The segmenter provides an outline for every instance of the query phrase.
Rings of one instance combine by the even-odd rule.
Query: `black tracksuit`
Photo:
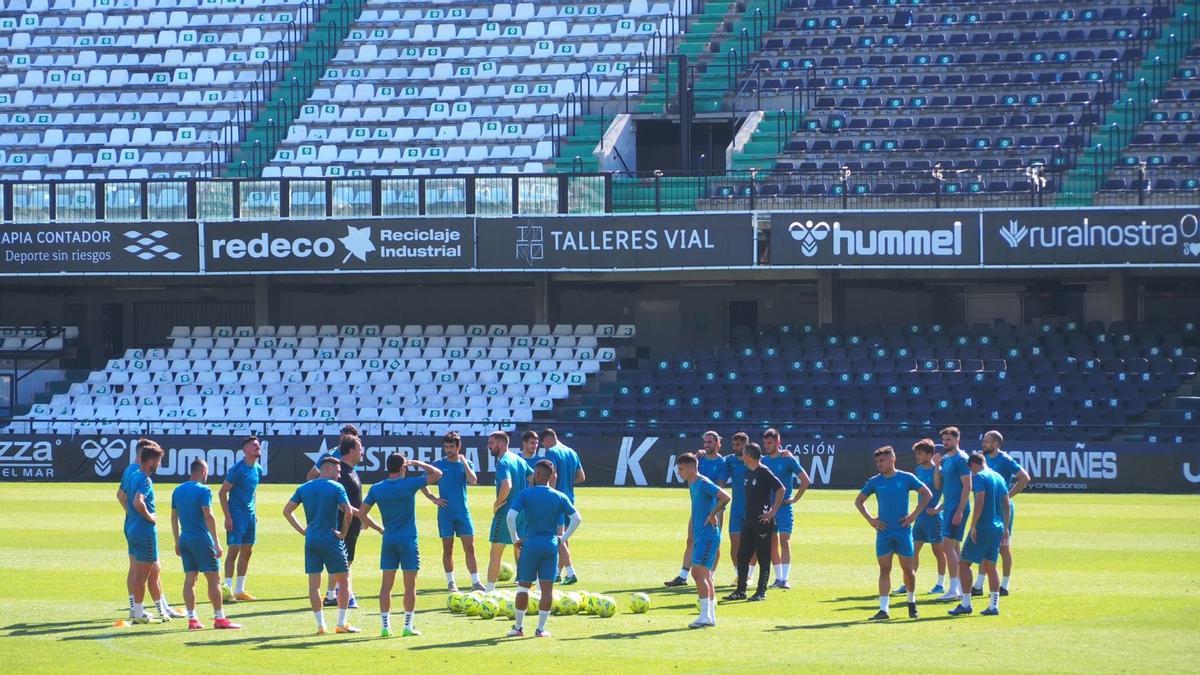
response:
[[[758,593],[765,594],[771,561],[770,546],[777,527],[774,519],[764,524],[759,518],[769,511],[774,504],[776,492],[784,489],[782,482],[765,466],[761,465],[756,469],[746,471],[744,482],[745,520],[742,528],[737,556],[738,582],[737,591],[745,594],[748,581],[749,564],[752,556],[756,554],[759,566]]]

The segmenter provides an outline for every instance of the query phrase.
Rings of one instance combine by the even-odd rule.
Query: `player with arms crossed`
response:
[[[189,630],[199,630],[204,628],[196,614],[195,586],[198,574],[205,574],[209,599],[214,611],[214,629],[240,629],[241,625],[233,623],[225,617],[222,604],[222,594],[217,561],[223,554],[217,540],[216,523],[211,510],[212,500],[211,490],[204,484],[208,477],[208,466],[204,459],[195,459],[190,466],[190,480],[182,484],[173,491],[171,498],[171,516],[175,553],[181,558],[185,576],[183,595],[186,606]]]
[[[681,479],[688,483],[691,503],[690,527],[692,531],[693,553],[690,561],[691,572],[696,584],[700,607],[700,617],[688,626],[693,629],[716,626],[715,610],[716,606],[715,590],[712,577],[712,569],[715,565],[720,547],[722,513],[732,499],[711,480],[700,473],[696,456],[687,452],[676,459],[676,469]]]
[[[968,537],[964,542],[959,569],[962,591],[959,605],[949,611],[949,615],[956,616],[972,613],[971,590],[971,563],[980,565],[980,574],[986,574],[989,582],[990,598],[989,606],[980,615],[991,616],[999,615],[999,577],[996,567],[1001,543],[1006,533],[1006,525],[1010,516],[1010,503],[1007,484],[999,474],[987,468],[984,456],[980,453],[973,453],[969,459],[969,466],[973,476],[973,493],[975,506],[969,526]]]
[[[415,494],[428,485],[438,482],[443,473],[434,466],[415,460],[406,461],[402,455],[395,453],[388,456],[386,463],[389,478],[372,486],[363,502],[359,517],[365,525],[383,535],[380,558],[380,568],[382,572],[379,600],[380,605],[381,637],[391,637],[390,617],[391,597],[397,569],[402,569],[403,575],[405,620],[402,635],[408,637],[422,634],[414,627],[416,581],[420,564],[415,513]],[[382,527],[368,516],[375,503],[379,505],[384,523]],[[409,468],[419,468],[425,473],[405,472]]]
[[[791,550],[790,541],[794,526],[793,505],[801,499],[811,483],[810,477],[800,464],[796,457],[782,451],[781,436],[776,429],[770,428],[763,435],[763,449],[765,453],[762,463],[783,483],[786,493],[782,508],[776,516],[777,530],[772,548],[772,562],[776,579],[772,587],[786,590],[791,588],[788,581],[791,563]],[[794,495],[792,491],[794,483],[798,478],[799,486]]]
[[[261,443],[256,436],[251,435],[244,440],[242,446],[243,458],[229,469],[219,492],[219,500],[225,515],[224,526],[227,533],[227,555],[224,566],[225,578],[221,589],[224,601],[251,601],[256,599],[245,591],[245,582],[256,534],[257,521],[255,504],[256,492],[264,471],[259,463],[261,456]],[[235,589],[233,581],[235,570],[237,575]]]
[[[539,436],[540,440],[545,449],[545,455],[552,463],[555,469],[555,488],[569,499],[571,503],[575,503],[575,486],[584,482],[586,478],[579,456],[576,451],[559,441],[556,431],[546,427]],[[571,585],[578,582],[566,536],[560,537],[559,563],[562,573],[555,577],[556,583],[560,578],[563,585]],[[565,520],[558,526],[561,535],[566,524]]]
[[[338,621],[336,633],[356,633],[361,631],[348,623],[349,586],[347,582],[348,563],[344,541],[355,519],[356,509],[351,506],[344,487],[337,482],[341,460],[331,456],[321,458],[321,470],[318,478],[300,485],[283,509],[283,515],[292,527],[305,538],[305,571],[309,579],[309,594],[311,606],[317,623],[317,635],[325,635],[326,631],[320,587],[322,570],[326,571],[337,586]],[[300,526],[293,513],[300,505],[304,506],[306,526]],[[340,530],[337,525],[339,511],[343,516]]]
[[[496,496],[493,505],[493,516],[489,536],[491,545],[485,592],[493,592],[498,579],[505,547],[514,543],[509,536],[506,520],[511,503],[529,484],[529,479],[533,472],[528,463],[517,454],[508,450],[509,438],[506,432],[496,431],[488,436],[488,451],[495,459],[495,482]],[[523,530],[523,523],[518,520],[518,531]]]
[[[930,589],[929,594],[941,594],[945,592],[946,560],[943,551],[943,538],[941,532],[941,490],[934,487],[936,445],[932,439],[924,438],[912,446],[917,465],[913,474],[926,486],[931,489],[932,497],[921,512],[913,526],[914,553],[913,558],[913,569],[914,575],[920,568],[920,554],[923,546],[928,542],[936,560],[937,570],[937,578],[936,585]],[[902,585],[897,592],[906,593],[910,590],[906,585]]]
[[[914,551],[912,525],[923,511],[933,494],[914,474],[897,470],[895,452],[890,445],[874,450],[875,467],[879,473],[869,479],[855,499],[855,507],[876,532],[876,555],[879,568],[879,595],[880,609],[870,620],[886,620],[890,618],[889,611],[890,578],[893,555],[898,555],[907,591],[907,605],[909,618],[918,618],[918,612],[915,597],[915,572],[913,564]],[[878,516],[872,516],[864,505],[870,494],[876,495]],[[910,491],[919,492],[917,508],[909,514],[908,509]]]
[[[717,432],[709,430],[702,435],[702,450],[695,454],[700,475],[719,485],[725,480],[724,475],[726,471],[726,458],[720,454],[721,438]],[[695,528],[689,520],[687,539],[682,566],[678,576],[663,583],[667,587],[674,587],[686,585],[690,570],[691,561],[693,557]],[[715,571],[716,560],[714,560],[709,572]],[[719,549],[717,559],[719,561]]]
[[[439,496],[435,498],[426,487],[421,492],[438,507],[437,516],[438,528],[443,550],[442,560],[447,582],[447,590],[455,593],[458,589],[455,580],[453,553],[455,536],[459,537],[463,547],[466,564],[471,580],[473,590],[483,591],[485,587],[480,582],[475,551],[473,522],[467,504],[467,485],[477,485],[478,479],[469,461],[462,452],[461,436],[456,432],[451,431],[444,436],[442,441],[444,457],[432,463],[443,473],[438,483]]]
[[[134,584],[138,576],[139,564],[129,537],[131,526],[136,526],[142,517],[129,504],[130,478],[136,473],[142,470],[142,454],[145,447],[158,448],[160,459],[163,451],[157,443],[147,438],[138,439],[135,452],[137,461],[130,464],[123,472],[116,498],[124,513],[124,527],[129,549],[129,566],[127,574],[127,585],[130,622],[136,618]],[[164,621],[185,616],[169,605],[161,584],[161,566],[157,559],[151,565],[145,579],[142,583],[143,593],[149,592],[156,608]],[[136,623],[147,623],[152,620],[147,617],[144,621]]]
[[[1005,481],[1008,487],[1009,505],[1009,518],[1006,524],[1005,533],[1000,546],[1000,554],[1002,570],[999,592],[1002,597],[1009,595],[1009,586],[1013,560],[1011,550],[1012,535],[1015,518],[1015,496],[1023,491],[1030,481],[1030,476],[1012,456],[1001,450],[1004,440],[999,431],[992,430],[985,433],[982,446],[988,468],[999,474]],[[982,596],[983,574],[979,574],[972,589],[972,596]]]
[[[935,458],[934,488],[942,491],[941,533],[943,537],[943,551],[948,572],[951,576],[950,587],[938,600],[949,601],[957,599],[963,590],[959,585],[960,577],[957,573],[960,559],[960,550],[966,525],[970,512],[968,500],[971,490],[971,472],[967,464],[967,455],[959,447],[960,432],[957,427],[950,426],[940,432],[944,452],[939,459]]]
[[[506,518],[510,536],[518,553],[516,609],[514,627],[506,637],[524,637],[523,624],[529,601],[529,590],[535,580],[539,581],[541,596],[536,637],[550,637],[546,628],[553,602],[553,575],[558,570],[559,536],[559,522],[566,518],[568,523],[561,536],[565,540],[573,534],[583,519],[567,496],[548,486],[556,469],[550,460],[540,460],[534,470],[534,486],[522,491],[510,506]],[[523,516],[525,525],[525,538],[518,535],[517,522]]]

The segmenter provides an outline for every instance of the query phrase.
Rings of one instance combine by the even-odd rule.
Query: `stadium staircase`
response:
[[[1164,89],[1172,79],[1178,65],[1188,54],[1197,35],[1197,14],[1200,10],[1200,1],[1189,0],[1177,4],[1175,14],[1149,48],[1143,60],[1130,78],[1124,82],[1114,104],[1109,106],[1098,128],[1091,136],[1091,143],[1079,154],[1074,167],[1065,174],[1059,192],[1064,194],[1055,201],[1059,206],[1086,206],[1094,204],[1096,192],[1102,188],[1104,179],[1121,154],[1149,119],[1152,105],[1160,99]]]
[[[223,175],[229,177],[258,177],[274,155],[276,148],[312,94],[331,60],[337,53],[366,4],[366,0],[331,0],[314,6],[315,15],[311,24],[305,27],[305,40],[297,46],[292,61],[274,64],[281,75],[272,82],[264,83],[261,90],[269,92],[256,105],[251,123],[240,135],[241,140],[229,151]]]

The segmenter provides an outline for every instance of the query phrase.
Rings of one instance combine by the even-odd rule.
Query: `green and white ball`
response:
[[[464,611],[469,616],[479,616],[480,612],[480,605],[483,599],[482,594],[477,592],[473,592],[464,597]]]
[[[499,606],[496,600],[491,597],[484,597],[478,604],[478,614],[479,618],[487,620],[494,619],[499,611]]]
[[[580,591],[579,594],[581,598],[579,609],[580,614],[588,615],[593,613],[593,594],[586,591]]]
[[[560,600],[560,611],[562,615],[570,615],[577,614],[579,610],[579,604],[577,598],[577,594],[571,593],[564,594]]]
[[[499,603],[500,615],[508,619],[515,619],[515,604],[510,598],[502,598]]]
[[[498,578],[499,581],[508,581],[512,580],[515,574],[515,569],[510,563],[504,562],[500,568]]]
[[[452,592],[447,599],[447,608],[453,613],[457,614],[465,612],[465,604],[466,594],[459,592]]]
[[[631,613],[638,614],[646,613],[650,608],[651,604],[650,597],[645,593],[638,593],[631,594],[629,601],[629,608]]]

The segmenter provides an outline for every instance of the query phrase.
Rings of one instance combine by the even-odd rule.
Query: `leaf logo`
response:
[[[338,239],[348,251],[342,262],[344,265],[352,256],[363,262],[367,262],[367,253],[375,251],[376,247],[371,240],[371,227],[361,227],[347,226],[347,235]]]
[[[827,238],[831,230],[830,224],[823,221],[815,222],[810,220],[803,222],[794,222],[788,227],[790,236],[801,243],[801,253],[807,257],[812,257],[817,254],[819,242]]]
[[[126,451],[126,443],[120,439],[109,439],[102,437],[97,441],[88,439],[80,447],[87,458],[95,460],[94,469],[98,476],[105,477],[109,475],[112,470],[112,461],[120,457]]]
[[[1000,235],[1011,248],[1015,248],[1019,246],[1029,233],[1029,229],[1025,226],[1021,226],[1017,220],[1010,220],[1008,226],[1000,228]]]

